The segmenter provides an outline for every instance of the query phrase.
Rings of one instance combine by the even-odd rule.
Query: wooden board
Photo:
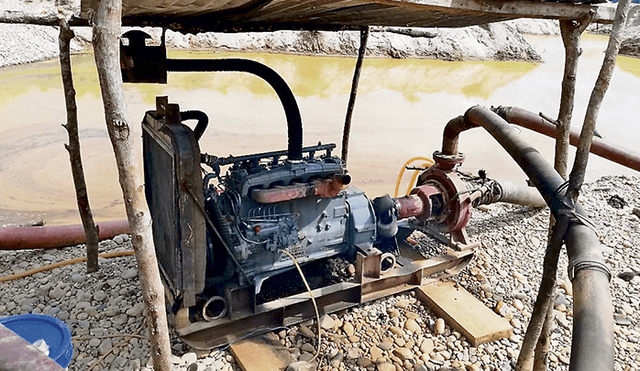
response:
[[[283,370],[291,363],[295,361],[289,352],[280,342],[275,334],[271,333],[253,337],[231,345],[229,346],[238,363],[243,371]]]
[[[421,300],[448,323],[452,327],[464,335],[473,346],[511,336],[513,329],[508,320],[495,313],[463,288],[450,281],[421,286],[416,291]]]

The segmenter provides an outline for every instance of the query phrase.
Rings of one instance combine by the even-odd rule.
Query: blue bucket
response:
[[[49,357],[63,368],[67,368],[70,364],[73,353],[73,345],[71,339],[71,333],[69,327],[63,322],[51,316],[39,314],[24,314],[1,318],[0,323],[1,324],[21,337],[29,343],[33,343],[42,338],[49,347]]]

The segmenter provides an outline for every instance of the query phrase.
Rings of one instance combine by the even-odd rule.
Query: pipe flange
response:
[[[464,154],[460,152],[454,155],[447,155],[440,151],[435,151],[433,154],[433,159],[440,169],[445,170],[452,170],[456,166],[463,163],[465,158]]]

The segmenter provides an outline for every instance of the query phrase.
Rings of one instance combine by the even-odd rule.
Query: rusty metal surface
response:
[[[397,266],[384,274],[380,274],[380,251],[359,252],[357,258],[357,282],[344,282],[311,290],[321,313],[332,313],[387,296],[412,290],[426,283],[436,275],[454,273],[467,264],[473,256],[473,249],[458,252],[452,251],[440,256],[427,259],[409,247],[402,247]],[[208,322],[189,322],[188,317],[188,309],[183,309],[176,314],[175,326],[178,334],[186,343],[197,349],[209,349],[226,344],[282,326],[289,326],[306,320],[315,316],[313,306],[308,293],[305,292],[255,306],[253,312],[247,310],[233,318],[222,318]]]
[[[494,110],[509,122],[529,129],[555,139],[556,131],[556,126],[540,115],[534,113],[517,107],[499,107]],[[640,171],[640,154],[630,149],[626,149],[598,137],[593,137],[590,152],[604,158],[629,168]],[[578,145],[580,134],[577,130],[571,130],[570,135],[570,144],[574,146]]]
[[[86,240],[85,232],[81,224],[76,225],[50,226],[10,227],[4,227],[0,228],[0,250],[38,249],[41,248],[55,248],[74,245],[84,243]],[[99,239],[102,240],[112,238],[118,234],[131,233],[127,219],[118,221],[104,222],[96,223],[99,228]]]
[[[4,371],[22,371],[27,370],[50,371],[60,371],[64,370],[58,364],[32,345],[10,330],[0,324],[0,369]]]
[[[337,196],[343,187],[343,176],[335,176],[329,179],[316,180],[310,183],[301,183],[288,186],[280,186],[268,189],[256,189],[252,191],[251,196],[256,202],[266,204],[293,200],[311,196],[317,196],[323,198],[329,198]]]

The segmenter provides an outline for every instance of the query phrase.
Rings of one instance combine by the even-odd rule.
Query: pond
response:
[[[353,118],[348,166],[355,185],[365,190],[372,197],[393,192],[396,179],[404,161],[417,156],[429,157],[440,148],[443,127],[452,118],[462,114],[472,105],[516,106],[555,117],[559,106],[564,53],[560,37],[530,36],[529,40],[542,55],[545,63],[509,62],[446,62],[429,60],[365,59]],[[49,225],[79,222],[66,149],[67,135],[62,126],[66,119],[58,60],[51,60],[32,64],[0,68],[0,224],[29,222],[42,219]],[[239,155],[287,148],[286,123],[281,105],[272,89],[258,77],[238,73],[170,73],[167,85],[126,84],[125,91],[134,137],[141,138],[140,123],[145,111],[154,109],[156,95],[166,95],[183,110],[198,109],[209,114],[210,124],[201,141],[202,151],[218,155]],[[172,52],[169,57],[182,58],[244,57],[263,62],[277,71],[290,85],[298,101],[304,122],[304,146],[319,143],[338,143],[338,155],[355,58],[234,53]],[[97,220],[120,219],[125,217],[112,149],[105,130],[103,109],[92,54],[85,53],[72,56],[74,79],[77,95],[83,157],[91,205]],[[608,92],[600,112],[598,131],[606,139],[634,151],[640,139],[639,122],[640,60],[620,57]],[[494,140],[480,128],[462,134],[459,147],[466,157],[463,169],[470,172],[485,168],[491,178],[524,182],[526,176]],[[573,126],[580,128],[593,84],[599,71],[607,41],[606,37],[586,35],[583,40],[584,53],[580,61]],[[639,174],[592,155],[587,176],[589,181],[608,174]],[[553,139],[522,129],[522,135],[551,161],[553,157]],[[141,149],[140,140],[136,140],[138,155]]]

